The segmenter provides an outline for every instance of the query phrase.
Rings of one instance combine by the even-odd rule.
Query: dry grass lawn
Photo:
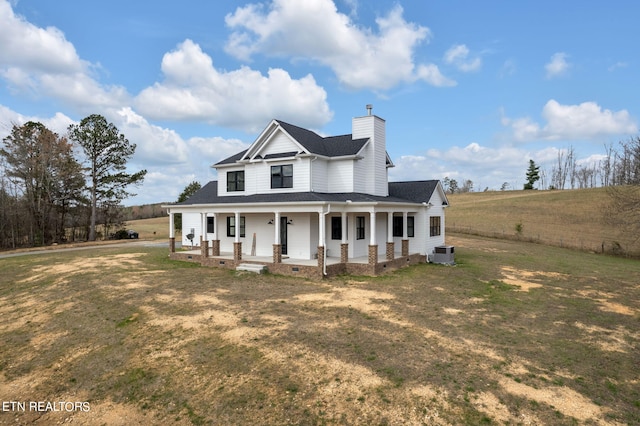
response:
[[[90,412],[0,411],[0,424],[55,424],[59,423],[123,425],[188,424],[347,424],[351,425],[574,424],[622,425],[640,423],[640,262],[513,241],[460,237],[448,240],[457,247],[458,266],[417,265],[379,278],[345,276],[323,281],[307,281],[291,277],[240,274],[167,260],[167,249],[137,247],[96,249],[85,252],[52,253],[0,260],[0,401],[88,401]]]
[[[555,191],[503,191],[479,192],[448,195],[451,206],[447,211],[446,224],[448,231],[461,232],[494,237],[517,239],[550,245],[580,249],[586,251],[625,254],[640,256],[640,240],[635,232],[616,224],[609,208],[611,203],[605,187],[591,189]],[[521,232],[515,231],[519,223]]]

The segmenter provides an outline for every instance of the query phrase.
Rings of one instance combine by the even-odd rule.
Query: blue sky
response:
[[[390,173],[391,180],[455,178],[460,182],[471,178],[476,190],[499,189],[505,181],[516,190],[522,188],[529,159],[535,160],[549,176],[560,152],[572,146],[582,164],[600,160],[607,146],[638,135],[640,118],[640,58],[636,32],[640,3],[633,1],[470,1],[305,0],[238,1],[158,0],[151,3],[116,0],[106,2],[31,0],[0,0],[0,137],[6,136],[12,125],[37,120],[62,135],[68,126],[95,112],[104,116],[138,147],[130,168],[149,170],[144,184],[127,204],[173,201],[192,179],[204,183],[217,177],[210,165],[247,147],[273,117],[328,135],[350,134],[352,117],[366,114],[365,105],[370,103],[387,124],[387,149],[396,166]]]

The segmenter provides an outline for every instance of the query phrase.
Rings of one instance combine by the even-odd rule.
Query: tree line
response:
[[[602,160],[588,164],[578,164],[576,151],[573,146],[558,152],[557,159],[549,174],[541,170],[540,175],[540,187],[552,189],[581,189],[585,188],[636,185],[640,184],[640,136],[619,142],[617,146],[611,144],[605,146],[605,154]]]
[[[542,169],[531,159],[526,172],[526,181],[523,189],[534,189],[536,182],[539,189],[579,189],[599,187],[620,187],[630,185],[640,185],[640,136],[624,141],[620,141],[617,146],[611,144],[605,146],[605,155],[599,161],[588,163],[578,164],[578,156],[574,147],[570,146],[566,149],[559,151],[556,160],[549,170]],[[445,191],[449,193],[464,193],[474,191],[474,181],[467,179],[463,179],[460,184],[456,179],[445,177],[442,182]],[[514,189],[508,182],[504,182],[499,190],[503,191]],[[489,187],[483,190],[488,191]]]
[[[116,127],[100,115],[94,114],[68,127],[66,135],[59,135],[40,123],[31,121],[21,125],[13,125],[9,135],[3,139],[0,148],[0,248],[13,248],[44,245],[79,240],[93,240],[106,237],[122,223],[122,201],[133,194],[128,188],[142,183],[146,174],[146,169],[131,174],[126,172],[126,166],[136,149]]]

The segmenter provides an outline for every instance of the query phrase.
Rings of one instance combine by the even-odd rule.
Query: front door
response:
[[[287,217],[285,217],[281,216],[280,221],[281,221],[280,226],[280,233],[281,251],[282,255],[286,255],[287,253],[287,221],[288,223]]]

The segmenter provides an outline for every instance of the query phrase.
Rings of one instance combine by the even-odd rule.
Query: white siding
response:
[[[370,156],[366,156],[367,152],[365,148],[365,159],[355,161],[354,166],[354,174],[353,178],[354,192],[371,193],[372,189],[372,181],[369,177],[370,171],[373,166],[373,163]]]
[[[374,148],[375,159],[374,160],[375,164],[373,170],[374,174],[373,178],[375,183],[374,194],[382,196],[388,196],[388,186],[386,168],[386,138],[385,121],[376,117],[377,118],[374,123],[375,127]]]
[[[350,223],[350,234],[354,236],[349,242],[349,257],[359,257],[368,256],[368,247],[370,239],[370,217],[369,213],[363,213],[356,213],[350,216],[352,219]],[[356,239],[356,217],[363,216],[365,219],[365,232],[364,239]]]
[[[309,164],[311,169],[311,186],[310,190],[316,192],[329,192],[329,184],[328,161],[320,158],[315,159],[311,159]]]
[[[289,152],[297,152],[301,149],[296,143],[291,140],[291,138],[281,131],[279,129],[261,150],[259,154],[263,157],[269,154],[279,154]]]
[[[227,174],[228,172],[245,170],[246,169],[242,166],[236,167],[220,169],[218,173],[218,194],[221,196],[227,196],[225,195],[233,196],[244,195],[248,193],[247,172],[245,171],[245,191],[237,191],[227,192]]]
[[[312,259],[315,252],[317,252],[317,238],[315,246],[309,241],[313,242],[313,238],[310,238],[310,234],[313,234],[314,227],[317,236],[317,219],[315,222],[315,227],[311,224],[313,223],[312,216],[318,216],[314,213],[294,214],[288,214],[284,212],[280,215],[285,216],[293,223],[287,227],[288,239],[287,243],[288,249],[287,257],[299,259]]]
[[[310,191],[310,171],[309,169],[310,159],[305,158],[303,159],[292,159],[280,161],[253,163],[247,166],[247,173],[251,175],[250,179],[255,186],[250,189],[253,192],[245,191],[245,193],[278,193],[303,192]],[[289,164],[293,165],[293,188],[287,188],[271,189],[271,167],[279,165],[287,165]]]
[[[429,201],[433,206],[426,211],[426,237],[427,235],[425,251],[427,255],[432,253],[435,246],[445,245],[445,209],[442,204],[443,200],[438,190],[436,190]],[[429,233],[430,223],[430,216],[440,216],[440,235],[438,236],[431,237]]]
[[[329,162],[326,173],[328,178],[328,187],[326,192],[338,193],[341,192],[354,192],[354,160],[348,159],[350,160],[336,160]]]
[[[309,258],[312,259],[317,256],[317,251],[319,244],[319,225],[320,215],[317,213],[313,212],[309,214],[309,227],[310,225],[308,236],[309,237],[307,242],[309,251]],[[296,232],[296,234],[305,234],[302,232]]]
[[[328,214],[326,217],[325,227],[326,235],[326,248],[328,257],[340,257],[342,239],[332,239],[332,218],[335,217],[341,219],[341,214],[339,213],[337,214]]]
[[[250,255],[252,250],[253,240],[253,234],[256,233],[256,256],[272,256],[273,252],[273,245],[275,241],[275,226],[267,223],[274,218],[274,215],[268,214],[245,214],[245,238],[242,249],[244,255]],[[226,234],[226,228],[223,232]],[[226,227],[226,221],[224,225]]]
[[[200,213],[182,213],[182,246],[191,246],[191,241],[187,239],[187,236],[191,231],[192,228],[194,231],[193,246],[200,246],[200,237],[202,234],[202,229],[201,218]]]
[[[354,118],[352,122],[352,133],[354,139],[367,138],[371,138],[363,153],[365,158],[360,166],[365,169],[357,172],[366,172],[366,179],[363,180],[354,176],[357,187],[361,184],[365,192],[373,195],[388,196],[388,188],[386,166],[386,140],[385,121],[377,116],[371,115],[367,116]]]

